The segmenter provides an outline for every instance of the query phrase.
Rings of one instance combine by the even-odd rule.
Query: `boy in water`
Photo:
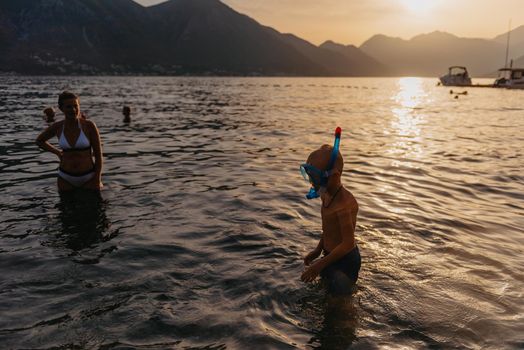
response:
[[[45,121],[48,123],[54,123],[55,121],[55,111],[52,107],[48,107],[43,110],[44,116],[43,116]]]
[[[356,225],[358,206],[356,199],[341,183],[341,176],[343,168],[343,159],[338,150],[338,143],[340,139],[340,129],[337,128],[335,147],[324,145],[310,154],[306,163],[301,166],[302,174],[311,182],[312,188],[307,196],[308,199],[320,197],[322,202],[321,210],[322,226],[322,234],[317,247],[304,258],[304,263],[307,267],[300,279],[305,282],[312,282],[319,274],[327,284],[329,292],[333,295],[339,295],[350,294],[354,285],[357,281],[361,263],[360,253],[356,243],[354,234]],[[323,252],[325,254],[322,258],[315,261]]]

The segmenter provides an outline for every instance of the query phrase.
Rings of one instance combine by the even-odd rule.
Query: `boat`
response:
[[[494,83],[494,87],[504,88],[511,89],[524,89],[524,68],[502,68],[498,70],[501,77],[497,79]]]
[[[499,69],[499,78],[496,79],[493,85],[494,87],[512,89],[524,89],[524,68],[513,68],[513,59],[510,60],[509,68],[508,69],[509,47],[511,28],[511,19],[510,21],[508,33],[506,52],[506,59],[504,68]]]
[[[466,67],[460,66],[452,66],[448,68],[448,74],[440,77],[439,79],[442,85],[447,86],[471,86],[472,82],[467,70]]]

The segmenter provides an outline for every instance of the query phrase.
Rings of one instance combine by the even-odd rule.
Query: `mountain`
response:
[[[431,33],[416,36],[409,40],[388,37],[384,35],[376,35],[365,42],[359,47],[362,51],[379,61],[389,66],[400,75],[437,76],[446,72],[448,67],[454,65],[462,65],[467,67],[471,75],[478,76],[494,71],[504,65],[505,46],[493,40],[484,39],[462,38],[443,32],[436,31]]]
[[[59,0],[2,0],[0,4],[0,49],[5,53],[0,58],[1,67],[27,73],[59,73],[71,70],[88,73],[93,70],[106,70],[114,66],[126,67],[139,70],[148,63],[148,58],[157,56],[160,50],[151,39],[155,37],[156,31],[143,7],[129,0],[70,0],[66,2]],[[137,47],[144,54],[136,54]]]
[[[516,58],[524,55],[524,24],[510,31],[510,40],[509,51],[510,57]],[[508,34],[507,32],[497,36],[492,40],[505,46],[507,45]]]
[[[394,74],[392,70],[365,53],[353,45],[343,45],[329,40],[320,45],[320,48],[341,54],[345,60],[347,65],[367,76],[385,76]]]
[[[436,76],[444,74],[450,65],[465,65],[473,76],[484,76],[504,66],[507,34],[502,34],[492,39],[461,38],[445,32],[435,32],[418,35],[408,40],[376,34],[359,47],[339,44],[329,41],[317,46],[292,34],[283,34],[235,11],[218,0],[172,0],[150,7],[144,7],[130,0],[0,0],[0,72],[15,72],[23,74],[149,74],[172,75],[186,74],[207,75],[278,75],[301,76],[384,76],[399,75]],[[524,57],[524,25],[511,31],[510,57]],[[513,66],[522,65],[520,58]]]
[[[384,68],[361,52],[347,55],[317,47],[303,40],[261,25],[252,19],[235,11],[218,0],[172,0],[150,7],[144,7],[130,0],[0,0],[0,70],[29,74],[202,74],[225,75],[269,75],[344,76],[374,74],[376,67]]]
[[[170,54],[174,63],[196,71],[200,70],[213,69],[242,74],[249,72],[273,75],[278,74],[305,75],[330,75],[329,71],[322,68],[274,35],[266,28],[247,16],[241,15],[219,1],[213,0],[172,0],[147,9],[162,30],[161,40],[163,45]]]
[[[524,68],[524,55],[518,58],[513,61],[513,67],[516,68]]]
[[[392,71],[369,56],[359,50],[352,55],[346,54],[320,46],[320,48],[292,34],[281,34],[270,28],[267,29],[271,31],[312,61],[337,76],[388,76],[392,75]]]

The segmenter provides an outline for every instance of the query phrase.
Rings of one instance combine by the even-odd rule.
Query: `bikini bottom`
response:
[[[78,174],[71,174],[67,172],[60,168],[58,170],[58,176],[67,182],[71,185],[75,187],[81,187],[90,180],[94,177],[95,173],[93,169],[90,170],[84,173]]]

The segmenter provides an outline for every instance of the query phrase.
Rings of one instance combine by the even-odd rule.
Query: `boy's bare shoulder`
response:
[[[354,213],[358,212],[358,204],[356,200],[356,199],[351,192],[344,188],[343,188],[338,196],[339,196],[338,201],[337,199],[331,209],[332,212],[337,212],[342,210],[347,211]]]
[[[349,208],[351,212],[358,212],[359,207],[356,199],[352,193],[348,190],[345,188],[343,188],[344,194],[343,198],[344,206]]]

